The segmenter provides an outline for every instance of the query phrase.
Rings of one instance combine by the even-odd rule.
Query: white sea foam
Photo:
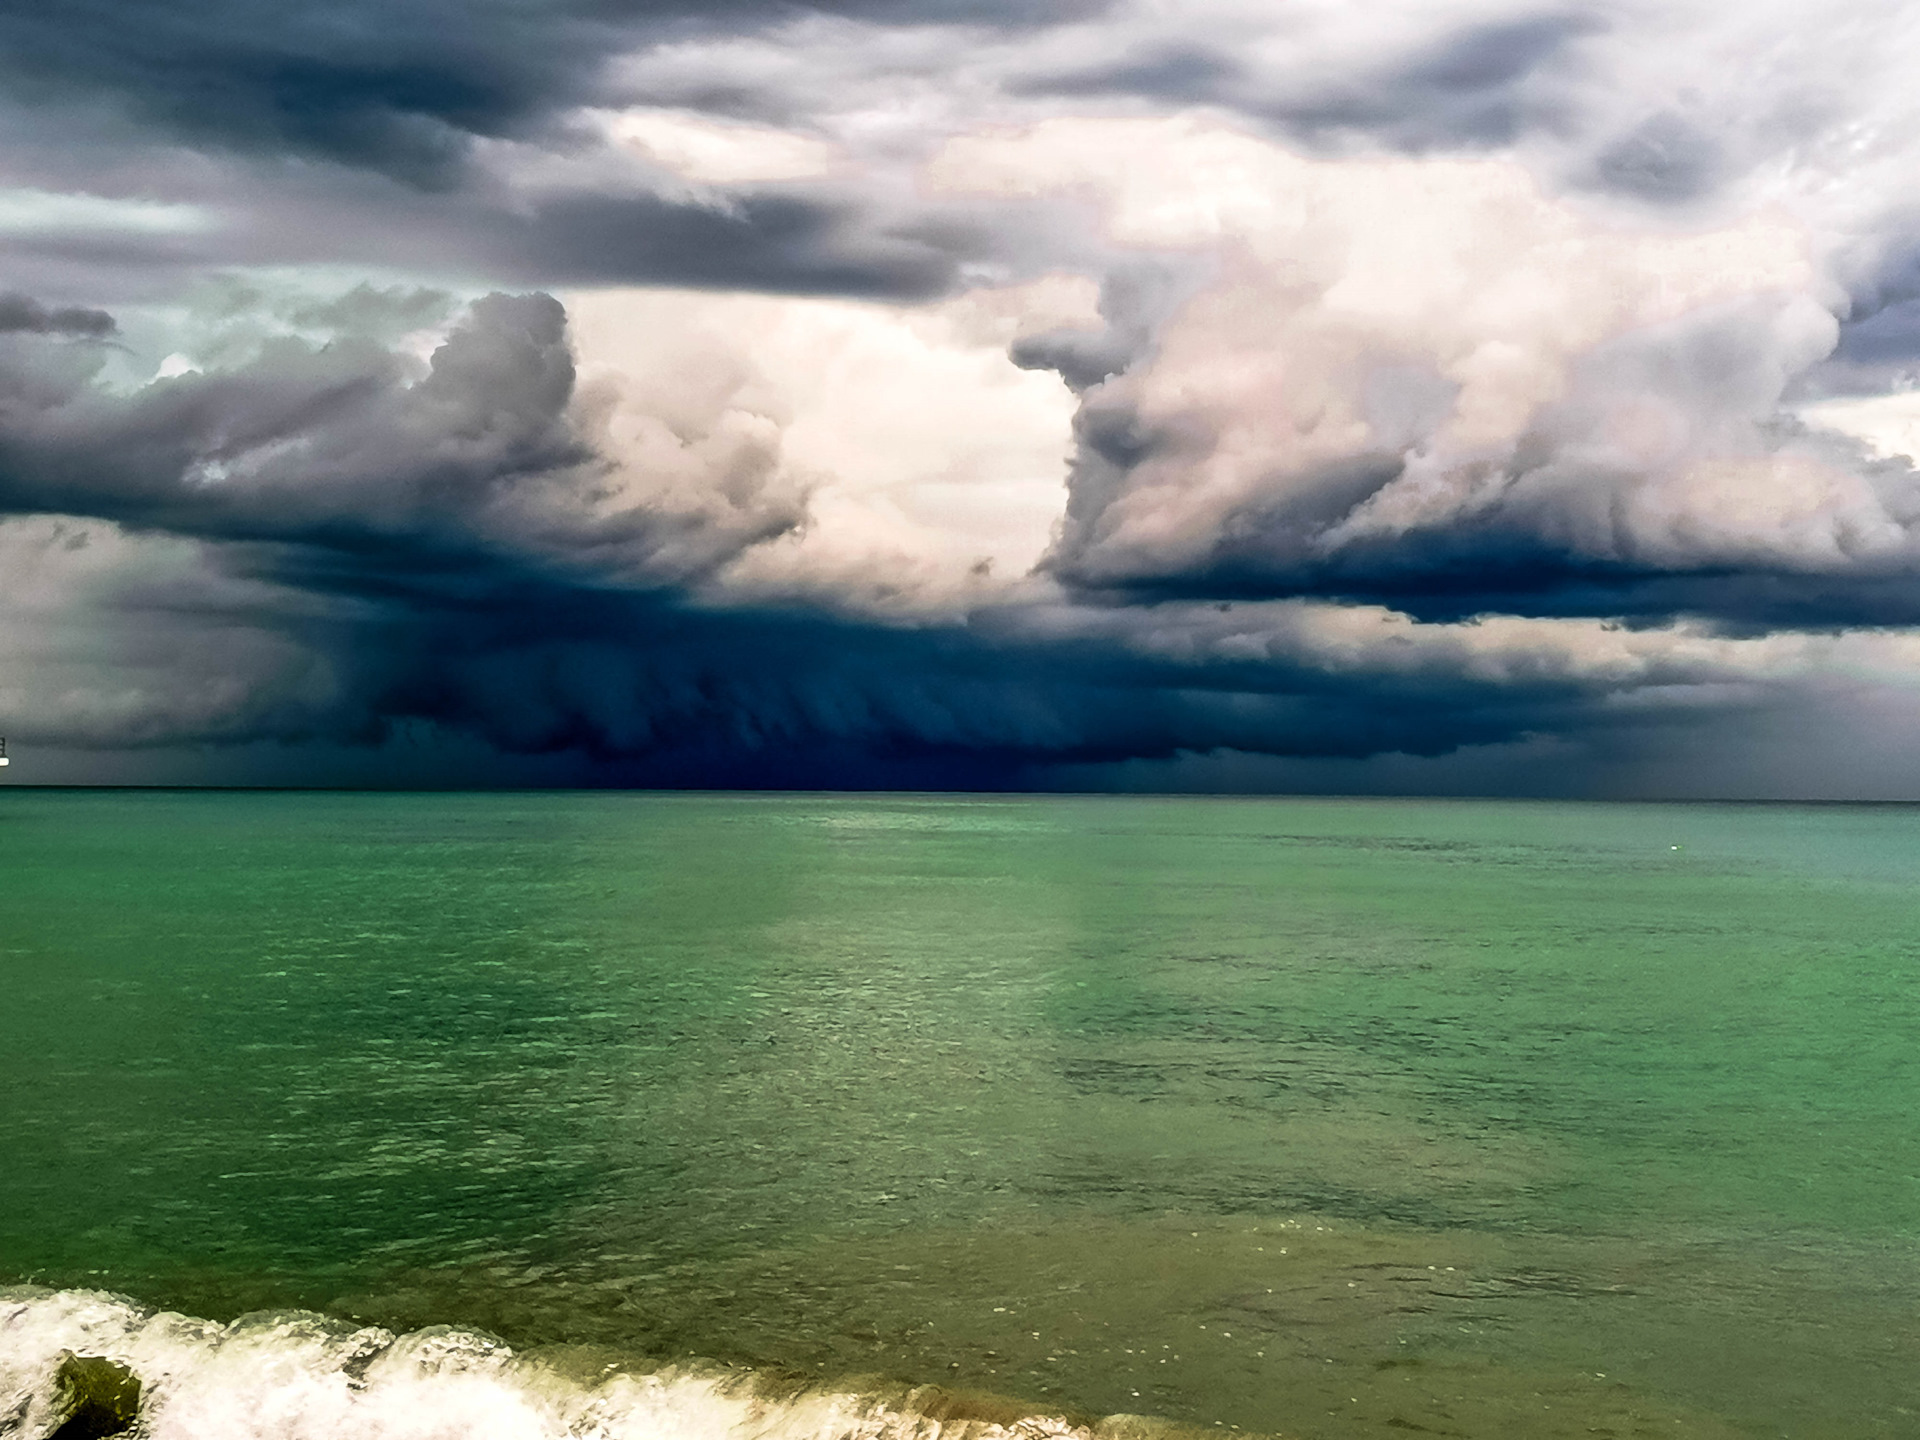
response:
[[[596,1378],[581,1379],[478,1333],[440,1326],[400,1336],[299,1311],[245,1316],[227,1325],[147,1309],[100,1291],[0,1290],[0,1437],[40,1440],[58,1421],[55,1374],[65,1352],[103,1356],[128,1367],[141,1379],[141,1440],[569,1440],[1049,1440],[1092,1440],[1115,1433],[1110,1423],[1087,1429],[1044,1415],[1001,1421],[960,1414],[935,1391],[860,1392],[824,1386],[781,1393],[748,1372],[675,1368],[640,1374],[610,1366]]]

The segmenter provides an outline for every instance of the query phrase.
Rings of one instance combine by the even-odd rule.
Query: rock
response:
[[[55,1413],[60,1419],[46,1440],[97,1440],[129,1431],[137,1416],[141,1392],[140,1380],[130,1369],[105,1357],[78,1355],[67,1351],[55,1372],[56,1396]]]

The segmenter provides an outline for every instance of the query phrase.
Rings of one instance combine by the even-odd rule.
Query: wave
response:
[[[139,1381],[137,1435],[142,1440],[796,1440],[1161,1440],[1185,1428],[1128,1414],[1097,1420],[1026,1412],[1015,1402],[931,1386],[824,1384],[740,1368],[676,1365],[647,1372],[583,1351],[522,1355],[494,1337],[450,1326],[402,1334],[301,1311],[262,1312],[222,1324],[149,1308],[105,1292],[30,1287],[0,1290],[0,1436],[47,1440],[67,1421],[74,1401],[62,1385],[77,1356],[101,1357]]]

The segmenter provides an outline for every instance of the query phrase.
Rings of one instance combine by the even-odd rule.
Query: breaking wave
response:
[[[136,1433],[143,1440],[735,1440],[1141,1440],[1178,1429],[1129,1415],[1092,1422],[1021,1412],[1016,1404],[932,1387],[832,1385],[798,1381],[738,1368],[675,1366],[652,1371],[625,1368],[584,1352],[522,1355],[491,1336],[447,1326],[401,1335],[299,1310],[251,1314],[226,1325],[146,1308],[102,1291],[0,1289],[0,1436],[42,1440],[62,1428],[72,1403],[61,1378],[75,1356],[101,1357],[139,1380]]]

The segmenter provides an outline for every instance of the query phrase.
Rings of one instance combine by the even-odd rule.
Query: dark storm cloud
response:
[[[312,658],[248,677],[245,706],[214,716],[208,729],[157,728],[142,715],[88,737],[103,748],[219,741],[379,745],[419,729],[476,739],[501,756],[568,756],[573,779],[599,783],[996,786],[1029,782],[1038,768],[1213,751],[1356,758],[1388,751],[1429,756],[1536,732],[1603,732],[1619,723],[1603,711],[1608,685],[1551,670],[1500,680],[1464,678],[1451,658],[1389,672],[1335,674],[1306,660],[1177,662],[1141,654],[1124,639],[1137,616],[1115,616],[1061,632],[1016,611],[956,626],[896,627],[772,609],[704,610],[667,591],[645,594],[556,580],[503,557],[473,560],[458,582],[315,547],[223,546],[223,567],[333,602],[248,611],[248,624],[269,627]],[[192,672],[179,683],[232,683],[193,631],[218,622],[156,588],[141,596],[149,645],[179,651]],[[330,677],[321,703],[312,698],[314,670]],[[153,633],[156,612],[173,631],[171,640]]]
[[[400,6],[383,0],[339,0],[323,5],[281,4],[271,0],[213,0],[185,7],[137,0],[76,0],[51,6],[8,0],[0,9],[0,75],[15,93],[49,106],[107,107],[191,142],[257,153],[308,155],[433,183],[449,180],[471,137],[529,133],[567,107],[605,97],[600,84],[607,59],[649,42],[761,27],[813,11],[908,25],[955,23],[1020,27],[1096,10],[1093,4],[1030,6],[1010,0],[859,0],[806,6],[770,0],[421,0]]]
[[[1580,38],[1600,27],[1588,16],[1558,12],[1466,28],[1444,36],[1386,71],[1342,78],[1318,93],[1276,96],[1251,106],[1303,137],[1318,138],[1359,130],[1414,151],[1443,146],[1496,146],[1510,143],[1532,124],[1550,117],[1557,106],[1526,91],[1527,82]]]
[[[1254,513],[1234,516],[1231,535],[1200,566],[1123,585],[1097,586],[1099,592],[1136,602],[1167,598],[1261,599],[1303,597],[1382,605],[1427,622],[1446,622],[1491,615],[1601,618],[1662,625],[1680,618],[1709,621],[1722,633],[1748,635],[1783,629],[1843,629],[1920,624],[1920,578],[1911,564],[1821,572],[1784,564],[1659,564],[1604,560],[1544,541],[1534,528],[1491,519],[1478,528],[1410,534],[1328,558],[1304,554],[1296,517]]]
[[[1248,78],[1244,67],[1232,57],[1198,43],[1153,45],[1121,60],[1087,68],[1020,77],[1009,86],[1013,94],[1073,96],[1135,95],[1180,103],[1217,102]]]
[[[1431,51],[1403,67],[1398,76],[1403,82],[1441,93],[1474,93],[1505,87],[1523,79],[1558,52],[1571,39],[1596,27],[1591,19],[1565,13],[1554,13],[1473,26],[1450,35]]]
[[[733,776],[772,783],[832,783],[872,767],[911,764],[928,776],[1006,782],[1027,766],[1156,757],[1221,748],[1313,756],[1363,756],[1391,750],[1432,755],[1582,718],[1596,688],[1548,677],[1523,686],[1477,684],[1441,670],[1427,676],[1335,678],[1308,665],[1175,665],[1144,660],[1111,643],[1053,643],[971,629],[904,630],[768,612],[701,613],[626,597],[533,591],[486,610],[410,616],[421,660],[374,697],[372,710],[478,734],[507,754],[571,749],[608,766],[680,767],[689,777]]]
[[[100,297],[121,305],[149,302],[210,271],[259,266],[350,265],[418,275],[460,288],[649,285],[916,300],[951,292],[975,266],[1020,276],[1074,261],[1095,248],[1068,207],[1047,201],[958,204],[841,176],[720,186],[693,183],[599,136],[568,133],[466,167],[453,185],[426,188],[370,169],[291,164],[269,155],[208,157],[94,124],[70,136],[16,96],[0,97],[0,134],[11,138],[9,179],[26,189],[22,215],[0,215],[0,266],[43,295]]]
[[[325,533],[340,543],[367,543],[383,533],[423,535],[459,526],[508,476],[552,470],[580,456],[562,417],[574,379],[560,305],[544,296],[494,297],[481,301],[416,382],[396,356],[371,343],[273,344],[247,369],[157,380],[128,397],[96,387],[90,357],[41,345],[4,356],[7,422],[0,432],[0,507],[16,513],[68,513],[199,536],[287,540]]]
[[[1205,280],[1206,267],[1162,258],[1115,263],[1102,278],[1099,305],[1102,326],[1071,328],[1040,333],[1016,341],[1009,351],[1012,361],[1023,368],[1056,371],[1072,391],[1083,392],[1149,358],[1159,327],[1183,299]],[[1082,430],[1091,443],[1098,444],[1097,422]]]
[[[1879,306],[1844,325],[1835,359],[1864,366],[1912,365],[1920,362],[1920,298],[1905,298]]]
[[[1753,157],[1737,157],[1714,127],[1711,108],[1701,120],[1682,113],[1663,80],[1641,90],[1631,66],[1620,72],[1620,51],[1602,56],[1597,46],[1636,28],[1634,21],[1601,5],[1554,5],[1461,24],[1443,8],[1381,24],[1378,45],[1317,64],[1266,58],[1231,39],[1156,36],[1099,63],[1021,73],[1009,82],[1009,93],[1033,98],[1126,97],[1160,106],[1217,106],[1310,149],[1339,151],[1354,142],[1412,153],[1497,149],[1533,141],[1572,148],[1562,178],[1571,184],[1653,206],[1683,206],[1711,197]],[[1774,144],[1806,138],[1809,117],[1788,115],[1773,121]],[[1621,105],[1645,107],[1621,126]]]
[[[1596,159],[1593,179],[1597,186],[1656,203],[1680,203],[1697,199],[1711,192],[1723,177],[1724,159],[1716,142],[1680,115],[1667,112],[1652,117],[1606,147]]]
[[[462,187],[474,137],[539,137],[564,145],[559,119],[574,106],[628,101],[609,74],[608,62],[658,44],[761,34],[807,16],[842,16],[882,34],[891,29],[959,24],[977,31],[1043,31],[1099,17],[1113,7],[1099,0],[1033,6],[1010,0],[707,0],[427,0],[401,7],[380,0],[347,0],[321,7],[224,0],[183,8],[110,0],[43,6],[0,3],[0,76],[13,99],[45,114],[71,111],[85,125],[114,114],[138,127],[124,139],[170,136],[188,145],[266,157],[302,156],[370,169],[429,187]],[[1266,77],[1205,38],[1145,40],[1120,59],[1009,76],[1008,92],[1029,97],[1136,96],[1162,103],[1222,104],[1314,144],[1360,133],[1409,150],[1505,144],[1555,111],[1532,82],[1604,23],[1588,14],[1557,8],[1461,27],[1437,16],[1424,36],[1388,40],[1397,57],[1302,76]],[[803,120],[811,101],[718,72],[681,75],[661,100],[720,113]],[[1655,125],[1647,136],[1622,139],[1610,164],[1633,185],[1667,185],[1691,163]]]
[[[1869,394],[1910,388],[1920,376],[1920,249],[1908,235],[1896,231],[1877,261],[1852,278],[1838,344],[1830,360],[1808,377],[1804,387],[1811,393],[1846,393]]]
[[[27,296],[16,294],[0,294],[0,333],[54,334],[98,339],[113,335],[117,328],[113,317],[104,310],[82,307],[48,307]]]
[[[87,517],[130,537],[110,606],[83,622],[105,642],[135,646],[112,670],[118,692],[151,670],[145,698],[65,722],[61,742],[106,747],[265,742],[380,745],[413,726],[476,739],[499,754],[571,756],[573,779],[662,783],[1015,783],[1033,767],[1217,750],[1356,757],[1388,750],[1430,755],[1550,728],[1603,725],[1606,684],[1550,664],[1503,677],[1462,677],[1456,656],[1330,670],[1284,617],[1250,657],[1230,606],[1062,612],[1013,604],[956,622],[900,626],[783,607],[697,604],[686,587],[733,554],[800,522],[777,496],[724,515],[678,515],[645,503],[605,506],[605,478],[572,412],[573,370],[561,308],[546,296],[494,296],[474,304],[423,369],[365,339],[328,345],[269,342],[250,365],[115,393],[96,386],[90,347],[43,336],[13,336],[0,361],[0,513],[64,517],[44,542],[66,556],[90,554]],[[198,564],[142,572],[142,534],[203,546]],[[1171,628],[1187,637],[1162,654],[1148,639]]]
[[[797,294],[833,294],[873,298],[924,299],[954,289],[962,265],[1009,247],[987,227],[934,213],[894,219],[876,216],[855,200],[763,190],[732,195],[724,206],[645,195],[621,197],[584,194],[555,198],[524,217],[507,214],[489,218],[479,237],[498,269],[550,283],[595,284],[656,284]]]
[[[60,7],[10,3],[0,13],[0,49],[9,85],[49,104],[106,105],[186,139],[257,151],[306,153],[425,177],[457,157],[463,133],[496,134],[529,121],[557,99],[578,92],[597,43],[611,37],[605,23],[589,11],[497,3],[289,6],[222,0],[186,7],[76,0]]]
[[[1383,605],[1425,621],[1444,622],[1496,614],[1547,617],[1591,617],[1660,625],[1683,617],[1710,622],[1727,632],[1920,625],[1920,557],[1912,551],[1807,558],[1780,547],[1741,554],[1699,536],[1691,552],[1639,536],[1624,511],[1637,478],[1599,472],[1577,482],[1553,473],[1553,453],[1540,453],[1537,476],[1522,470],[1508,478],[1499,497],[1434,523],[1342,539],[1339,527],[1405,472],[1399,457],[1382,454],[1290,477],[1285,490],[1244,501],[1216,520],[1202,552],[1163,566],[1139,561],[1117,573],[1096,538],[1100,511],[1126,489],[1128,470],[1153,453],[1153,442],[1128,428],[1123,417],[1107,415],[1084,425],[1066,543],[1046,562],[1052,574],[1083,591],[1118,604],[1183,599],[1243,600],[1305,598]],[[1905,460],[1873,461],[1856,451],[1843,459],[1882,484],[1888,510],[1920,526],[1920,477]]]
[[[1451,146],[1486,147],[1508,144],[1532,124],[1553,117],[1558,107],[1528,89],[1537,73],[1558,63],[1579,40],[1604,28],[1590,15],[1556,9],[1501,21],[1441,29],[1407,46],[1396,58],[1279,77],[1262,74],[1228,49],[1196,41],[1150,44],[1121,59],[1090,67],[1025,75],[1010,86],[1014,93],[1032,96],[1126,95],[1165,103],[1218,105],[1270,124],[1295,139],[1318,145],[1361,134],[1413,152]]]
[[[915,299],[953,291],[976,266],[1022,275],[1086,263],[1089,248],[1072,223],[1038,205],[943,206],[849,173],[807,184],[735,185],[696,195],[672,177],[639,178],[635,160],[576,127],[575,106],[646,100],[780,120],[806,131],[871,88],[877,104],[903,80],[940,84],[916,59],[901,76],[887,38],[902,29],[959,24],[957,63],[984,37],[1137,26],[1141,19],[1104,4],[1025,6],[1009,0],[930,0],[926,3],[639,0],[428,0],[407,7],[371,0],[316,7],[227,0],[186,8],[101,0],[37,7],[0,0],[0,74],[14,180],[46,189],[182,201],[202,209],[201,225],[23,229],[0,234],[0,251],[21,283],[50,294],[143,295],[205,267],[325,262],[403,267],[472,285],[653,284]],[[1546,76],[1575,63],[1581,41],[1604,28],[1590,15],[1557,7],[1461,27],[1441,13],[1384,40],[1379,55],[1273,79],[1204,37],[1142,40],[1129,55],[1083,70],[1013,68],[996,87],[1045,102],[1102,93],[1222,105],[1300,142],[1337,148],[1349,136],[1414,151],[1499,145],[1542,123],[1564,124]],[[1693,194],[1717,176],[1710,143],[1664,115],[1617,139],[1589,169],[1599,183],[1659,201]],[[792,44],[774,73],[730,67],[726,41],[765,41],[820,15],[850,21],[845,31]],[[665,47],[679,57],[665,79],[616,75],[609,65]],[[580,168],[523,189],[505,174],[520,162]],[[475,151],[477,138],[525,140],[525,152]],[[1115,357],[1087,356],[1059,368],[1090,376]]]
[[[272,195],[245,226],[187,234],[51,232],[0,237],[0,256],[15,270],[67,288],[109,286],[141,296],[198,272],[247,264],[358,263],[477,277],[483,285],[652,285],[919,301],[959,289],[965,267],[986,264],[1017,272],[1039,268],[1065,245],[1050,239],[1041,207],[1010,208],[986,215],[926,204],[902,211],[845,191],[790,185],[735,188],[724,196],[569,191],[524,201],[476,191],[392,197],[357,187],[322,187],[310,194]],[[25,310],[0,310],[0,330],[32,328]],[[79,333],[81,309],[53,309],[67,333]]]
[[[133,529],[206,540],[294,547],[379,584],[485,585],[485,558],[513,555],[556,570],[586,563],[661,583],[687,579],[753,542],[788,530],[801,518],[791,496],[762,493],[753,471],[711,477],[725,497],[687,512],[610,499],[609,472],[573,415],[574,369],[561,305],[545,295],[493,296],[477,301],[424,367],[364,336],[318,345],[289,339],[268,341],[251,364],[157,380],[129,394],[95,385],[96,356],[45,341],[17,341],[11,354],[0,346],[0,513],[93,517]],[[299,581],[312,589],[324,566]]]

